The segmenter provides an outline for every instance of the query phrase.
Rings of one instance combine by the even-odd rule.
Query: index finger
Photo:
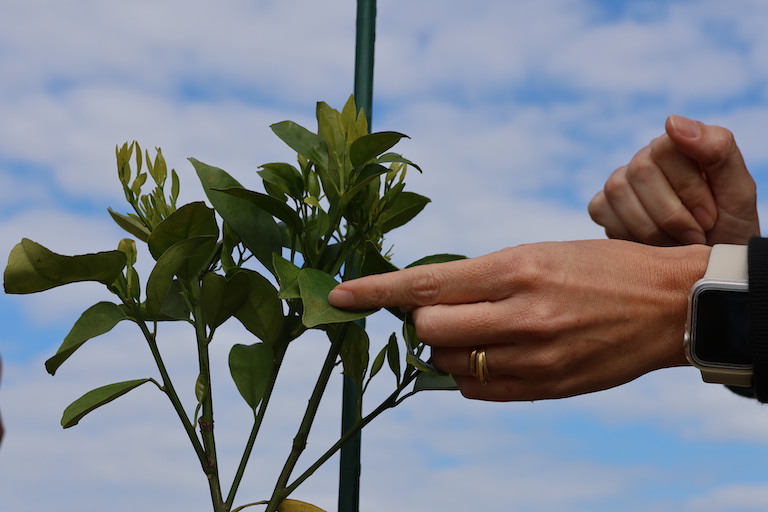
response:
[[[666,134],[652,141],[650,148],[651,158],[662,172],[679,200],[691,214],[705,233],[712,228],[717,218],[717,208],[709,186],[703,174],[701,164],[679,150],[676,143]]]
[[[408,308],[439,304],[454,304],[475,302],[497,298],[496,286],[490,286],[489,279],[493,274],[496,262],[492,255],[488,255],[469,259],[414,267],[384,274],[378,274],[343,282],[331,291],[328,298],[331,305],[344,309],[366,309],[386,307]]]

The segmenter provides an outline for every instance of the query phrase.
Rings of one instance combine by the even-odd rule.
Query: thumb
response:
[[[696,121],[678,115],[670,115],[666,122],[667,134],[681,152],[699,164],[715,200],[718,214],[717,221],[712,231],[715,238],[711,243],[746,243],[748,237],[759,233],[756,204],[756,185],[747,168],[732,132],[725,128]]]
[[[670,115],[666,122],[666,132],[681,152],[690,158],[699,163],[713,190],[723,192],[733,189],[743,193],[745,184],[754,184],[732,133],[727,129],[719,126],[709,125],[680,116]]]

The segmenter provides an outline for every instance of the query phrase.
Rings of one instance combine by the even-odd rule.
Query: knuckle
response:
[[[636,157],[627,168],[626,174],[627,176],[627,181],[631,184],[640,184],[646,182],[653,175],[656,170],[656,167],[653,161],[650,157]]]
[[[624,167],[611,174],[605,182],[603,190],[606,197],[609,201],[621,198],[626,194],[628,187],[628,183],[626,177],[626,167]]]
[[[437,272],[426,269],[411,280],[410,287],[410,293],[414,303],[421,305],[431,305],[435,304],[439,301],[442,281]]]
[[[560,357],[559,351],[548,348],[542,348],[535,353],[529,362],[531,373],[546,381],[556,380],[561,376],[565,375],[567,366],[564,358]]]
[[[732,158],[739,154],[739,150],[733,132],[723,127],[710,125],[706,139],[706,144],[700,149],[701,153],[700,157],[701,163],[707,166],[716,166],[727,162]]]
[[[656,160],[663,157],[663,155],[675,150],[675,147],[671,139],[667,135],[663,135],[652,140],[648,147],[647,155],[650,160]]]
[[[556,313],[554,306],[551,301],[539,300],[529,304],[525,309],[523,315],[525,319],[522,323],[524,334],[531,338],[540,340],[552,334],[552,322],[555,317]]]
[[[390,289],[385,287],[375,287],[368,292],[368,296],[370,301],[374,304],[390,304],[393,295]]]
[[[538,257],[523,257],[517,259],[511,270],[510,279],[514,280],[513,286],[517,289],[530,292],[539,288],[544,272],[544,263]],[[521,250],[526,246],[520,246]]]
[[[589,203],[587,209],[591,219],[595,222],[602,225],[605,219],[607,212],[607,207],[608,209],[606,198],[604,193],[598,193]]]
[[[731,131],[723,127],[718,126],[714,131],[710,146],[709,146],[713,154],[713,158],[719,159],[726,156],[735,150],[736,146],[735,136]]]
[[[427,343],[432,342],[439,336],[440,328],[441,327],[439,323],[433,320],[428,316],[423,315],[418,318],[414,317],[414,325],[416,336],[419,340]]]
[[[660,213],[658,221],[659,226],[665,231],[670,232],[675,232],[687,228],[694,228],[689,221],[691,217],[687,209],[682,204],[678,204]]]

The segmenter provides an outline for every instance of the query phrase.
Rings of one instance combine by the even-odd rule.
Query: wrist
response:
[[[665,348],[662,352],[663,359],[659,367],[665,367],[689,365],[683,342],[688,315],[690,291],[694,284],[705,275],[711,251],[711,247],[704,245],[690,245],[664,249],[664,256],[660,261],[663,278],[663,285],[667,292],[667,307],[670,314],[668,321],[670,329]]]

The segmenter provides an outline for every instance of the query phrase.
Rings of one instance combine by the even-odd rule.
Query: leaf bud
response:
[[[126,255],[127,263],[128,266],[132,266],[136,263],[137,259],[137,250],[135,241],[132,239],[126,239],[121,240],[118,245],[118,250]]]

